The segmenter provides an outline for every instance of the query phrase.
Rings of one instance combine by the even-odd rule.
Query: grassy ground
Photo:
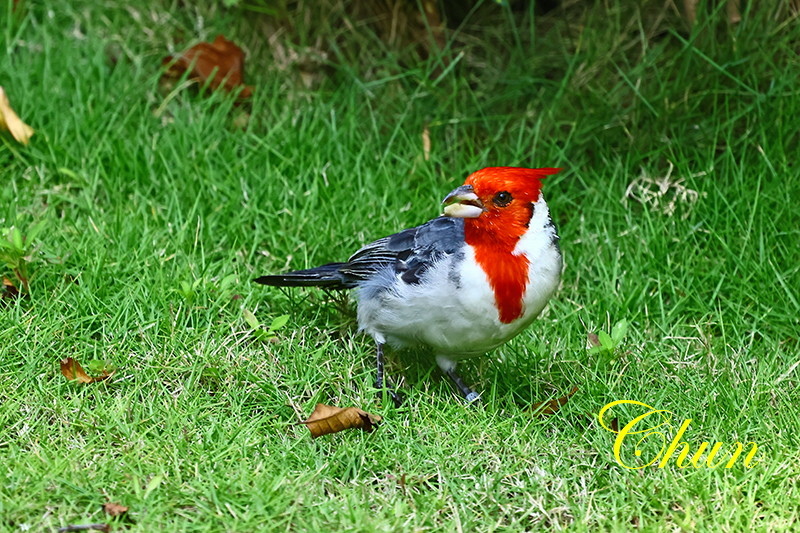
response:
[[[20,147],[4,134],[0,148],[0,228],[18,227],[25,236],[41,220],[45,229],[30,243],[30,297],[0,301],[0,530],[25,532],[100,521],[128,531],[382,530],[513,531],[545,527],[587,529],[785,530],[797,524],[800,493],[798,386],[800,287],[798,144],[800,137],[800,26],[779,8],[749,14],[733,29],[712,13],[691,35],[671,10],[576,4],[537,20],[490,5],[472,24],[494,13],[498,20],[455,36],[453,68],[443,69],[433,60],[403,69],[367,29],[334,35],[333,14],[319,32],[305,19],[271,41],[257,18],[220,10],[88,2],[28,3],[19,15],[1,17],[0,79],[20,115],[38,131],[29,147]],[[563,286],[540,321],[490,357],[463,365],[466,380],[484,393],[482,405],[467,407],[428,364],[411,364],[404,370],[407,404],[399,410],[374,398],[371,342],[356,333],[353,316],[323,293],[253,287],[252,276],[344,258],[361,244],[436,216],[439,200],[473,169],[497,164],[565,167],[544,189],[560,228],[566,263]],[[685,417],[692,420],[685,442],[757,442],[756,466],[701,468],[624,469],[613,457],[614,436],[590,419],[608,402],[627,399],[674,412],[669,440]],[[219,32],[243,44],[249,53],[247,80],[257,88],[248,127],[231,125],[237,112],[227,98],[158,92],[160,58]],[[373,434],[349,432],[313,440],[298,422],[319,402],[358,406],[384,416],[384,424]],[[65,381],[57,362],[67,356],[116,366],[112,379],[88,386]],[[608,331],[622,319],[631,325],[612,355],[587,352],[587,334]],[[289,314],[275,344],[256,341],[243,317],[246,308],[265,322]],[[575,384],[580,391],[553,417],[532,417],[530,404],[566,393]],[[100,506],[112,500],[131,508],[124,518],[109,519]],[[629,465],[642,464],[629,437],[625,454]],[[432,144],[426,160],[421,136],[427,126]],[[617,410],[621,426],[637,412]],[[15,280],[9,265],[0,262],[1,274]],[[643,458],[656,453],[649,438]]]

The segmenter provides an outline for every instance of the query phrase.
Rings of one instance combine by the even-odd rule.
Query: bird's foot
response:
[[[480,400],[480,395],[472,390],[470,387],[465,384],[460,376],[456,373],[454,369],[444,369],[447,375],[456,386],[462,394],[467,404],[472,404]]]
[[[388,394],[389,393],[396,408],[398,408],[402,406],[405,400],[405,395],[401,394],[403,393],[398,392],[391,388],[387,389]]]
[[[379,399],[384,400],[384,393],[388,394],[394,404],[398,408],[402,406],[405,400],[405,395],[395,390],[395,388],[390,384],[385,385],[376,381],[375,386],[378,392]]]
[[[465,396],[465,400],[467,404],[472,404],[473,402],[477,402],[480,400],[480,396],[477,392],[471,391]]]

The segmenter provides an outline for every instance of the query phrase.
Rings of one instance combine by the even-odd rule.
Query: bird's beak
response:
[[[449,193],[444,199],[442,203],[446,205],[443,212],[444,216],[459,218],[476,218],[486,211],[485,207],[471,185],[462,185]]]

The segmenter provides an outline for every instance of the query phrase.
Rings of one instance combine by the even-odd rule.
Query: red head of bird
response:
[[[501,323],[510,323],[523,314],[523,297],[529,281],[529,261],[524,253],[517,253],[517,244],[529,229],[536,203],[540,200],[542,179],[561,170],[556,168],[543,168],[535,169],[511,167],[488,167],[475,172],[468,177],[463,185],[450,193],[443,202],[448,203],[444,210],[445,216],[464,218],[465,242],[473,248],[476,260],[484,270],[493,289]]]

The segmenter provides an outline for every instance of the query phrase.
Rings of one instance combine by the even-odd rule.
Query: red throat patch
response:
[[[508,324],[523,315],[523,296],[527,287],[528,277],[529,260],[523,255],[515,255],[509,251],[487,245],[474,247],[476,260],[486,274],[495,296],[495,302],[498,309],[500,322]],[[469,236],[466,240],[469,244]]]

